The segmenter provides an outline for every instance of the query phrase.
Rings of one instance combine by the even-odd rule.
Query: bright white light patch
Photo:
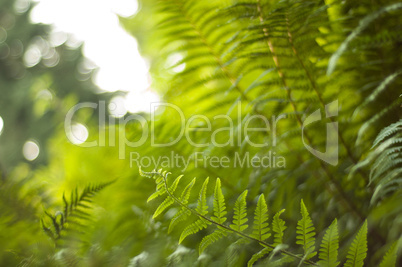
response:
[[[0,136],[2,133],[4,125],[4,122],[1,116],[0,117]]]
[[[127,110],[125,106],[125,100],[123,97],[119,96],[115,97],[110,101],[109,107],[108,105],[109,111],[109,113],[114,117],[119,118],[124,116],[127,112]]]
[[[102,89],[108,91],[141,91],[147,89],[149,85],[147,77],[148,73],[148,68],[146,63],[137,50],[137,44],[134,38],[130,35],[120,26],[118,18],[115,13],[124,16],[129,16],[134,14],[137,10],[138,6],[137,1],[133,0],[57,0],[39,0],[31,14],[31,20],[36,23],[53,24],[55,29],[51,37],[51,42],[55,45],[61,44],[64,40],[64,36],[60,35],[60,32],[72,33],[79,40],[84,41],[84,54],[98,66],[99,70],[95,78],[96,84]],[[32,51],[28,58],[31,66],[37,61],[37,55]],[[67,40],[67,45],[71,42]]]
[[[160,98],[159,97],[156,93],[149,90],[145,90],[147,91],[139,92],[133,92],[129,93],[126,97],[125,106],[128,111],[132,113],[143,112],[151,112],[151,104],[153,103],[160,102]]]
[[[23,147],[23,155],[28,161],[32,161],[36,159],[39,155],[40,151],[38,144],[35,141],[31,140],[25,143]]]
[[[67,136],[71,143],[74,144],[81,144],[85,142],[88,139],[89,133],[87,129],[83,124],[77,123],[73,125],[72,124],[71,131]]]

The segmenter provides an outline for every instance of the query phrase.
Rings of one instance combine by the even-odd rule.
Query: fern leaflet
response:
[[[273,224],[274,240],[274,246],[277,246],[283,243],[283,239],[284,231],[287,227],[285,225],[285,221],[279,218],[281,214],[286,210],[284,209],[276,213],[273,219],[272,226]]]
[[[237,231],[241,232],[248,228],[248,225],[245,223],[249,220],[247,218],[246,201],[246,197],[248,192],[246,189],[238,198],[236,202],[235,203],[234,215],[233,224],[230,225],[231,228]]]
[[[347,261],[344,266],[347,267],[362,267],[363,265],[364,260],[367,254],[367,220],[366,220],[353,241],[351,246],[348,252],[347,259]]]
[[[199,254],[202,254],[205,249],[209,246],[223,237],[227,235],[227,231],[224,229],[218,228],[211,234],[204,237],[200,243],[199,248]]]
[[[395,243],[391,245],[390,249],[388,250],[381,263],[380,266],[381,267],[395,266],[396,265],[397,255],[397,242],[395,242]]]
[[[228,219],[224,216],[227,214],[226,209],[224,197],[221,188],[221,183],[219,177],[216,181],[214,197],[214,216],[210,218],[215,221],[219,224],[222,224]]]
[[[263,241],[269,238],[271,235],[269,232],[270,230],[268,226],[268,208],[263,194],[261,194],[258,200],[257,206],[255,211],[254,224],[252,236],[259,240]]]
[[[298,221],[297,229],[296,233],[298,234],[296,238],[297,238],[296,244],[302,245],[306,259],[310,259],[312,257],[317,253],[315,251],[314,253],[315,247],[315,233],[314,231],[315,229],[306,207],[305,206],[303,200],[301,200],[301,211],[302,219]]]
[[[203,219],[198,219],[198,220],[186,227],[183,231],[181,235],[179,240],[179,244],[188,236],[196,233],[203,229],[207,228],[210,223],[207,221]]]
[[[319,253],[319,257],[320,261],[318,262],[320,266],[327,267],[335,267],[339,265],[339,262],[337,261],[339,245],[339,236],[338,231],[337,220],[335,219],[327,230],[324,236]]]
[[[261,250],[257,253],[256,252],[248,262],[247,265],[249,267],[253,266],[254,263],[258,260],[262,258],[266,255],[270,253],[272,250],[273,249],[268,247],[266,248],[265,248]]]

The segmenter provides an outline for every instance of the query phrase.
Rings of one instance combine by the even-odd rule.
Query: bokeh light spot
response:
[[[109,112],[113,117],[119,118],[124,116],[127,112],[127,110],[125,104],[125,99],[121,96],[120,96],[113,97],[108,106]]]
[[[76,144],[81,144],[85,142],[88,138],[89,134],[88,130],[83,124],[77,123],[73,125],[72,124],[71,131],[68,135],[68,139],[69,139],[71,143]]]
[[[26,142],[23,147],[23,155],[28,161],[32,161],[36,159],[39,155],[40,151],[40,149],[38,145],[35,141],[31,140],[30,140]]]
[[[32,67],[36,65],[40,62],[41,58],[41,53],[39,49],[36,45],[31,45],[33,46],[30,46],[24,55],[24,64],[28,67]]]

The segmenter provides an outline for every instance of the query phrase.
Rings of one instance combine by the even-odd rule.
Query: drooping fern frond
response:
[[[370,165],[370,183],[375,186],[374,192],[371,198],[371,204],[376,203],[391,193],[400,190],[402,183],[401,174],[402,176],[402,119],[382,129],[376,138],[373,143],[373,150],[368,154],[366,158],[357,164],[351,171],[351,176],[359,169]]]
[[[362,267],[364,263],[364,259],[366,258],[367,254],[367,221],[365,221],[352,243],[349,249],[347,257],[347,261],[344,266],[347,267]]]
[[[239,240],[252,241],[262,246],[262,249],[253,254],[248,263],[248,267],[269,255],[267,260],[274,266],[298,260],[299,265],[304,264],[316,266],[328,266],[335,267],[339,265],[338,257],[339,239],[336,218],[326,231],[319,252],[319,259],[316,263],[311,259],[316,255],[315,248],[315,229],[303,199],[300,204],[301,218],[298,222],[296,228],[296,244],[302,245],[304,252],[302,256],[293,253],[287,250],[288,245],[284,241],[285,222],[279,217],[285,210],[278,211],[272,219],[272,228],[274,235],[274,243],[269,243],[268,207],[265,201],[264,195],[260,195],[256,206],[252,231],[247,232],[247,203],[246,198],[248,191],[241,193],[235,202],[233,220],[231,224],[225,224],[227,217],[226,205],[219,178],[216,180],[213,199],[214,207],[212,216],[208,218],[207,189],[209,178],[204,181],[199,193],[196,208],[192,208],[188,201],[191,194],[191,190],[195,183],[195,178],[185,187],[179,198],[173,192],[177,188],[181,178],[177,179],[169,185],[167,177],[169,173],[161,171],[145,172],[140,170],[140,175],[153,178],[158,185],[162,177],[165,189],[161,195],[167,195],[181,208],[172,218],[169,229],[180,223],[186,224],[188,216],[192,215],[197,218],[195,222],[189,223],[184,228],[179,239],[179,244],[188,236],[211,227],[215,228],[213,232],[203,237],[199,246],[199,253],[201,254],[214,243],[231,234],[238,236]],[[361,267],[367,253],[367,221],[365,221],[355,238],[348,252],[346,267]],[[394,250],[390,251],[383,260],[387,262],[394,260]],[[159,206],[165,206],[165,200]],[[160,186],[156,190],[162,190]]]
[[[160,185],[160,179],[164,179],[165,189],[160,195],[166,194],[170,197],[180,206],[185,209],[190,213],[198,217],[196,221],[186,226],[180,236],[179,244],[188,236],[199,232],[200,230],[208,228],[209,225],[213,225],[218,228],[211,234],[204,237],[200,244],[199,251],[201,253],[210,245],[230,233],[234,233],[242,238],[257,242],[266,248],[275,249],[275,246],[257,238],[253,237],[253,234],[244,233],[245,220],[247,209],[245,203],[246,191],[239,196],[237,203],[237,209],[239,215],[235,214],[232,226],[225,224],[227,214],[224,196],[222,191],[219,177],[216,181],[214,192],[214,213],[210,218],[206,216],[208,213],[208,207],[206,203],[206,194],[209,177],[205,180],[199,194],[197,207],[194,210],[185,204],[169,190],[174,187],[168,185],[168,173],[161,170],[150,172],[143,172],[140,168],[140,174],[145,177],[153,178],[157,184]],[[259,207],[257,213],[261,215],[261,224],[262,234],[260,239],[267,238],[267,225],[266,221],[268,216],[262,215],[267,209],[265,199],[260,196],[259,203]],[[280,252],[303,261],[308,264],[316,265],[313,262],[298,256],[286,250],[280,250]],[[281,223],[278,215],[278,233],[283,237],[284,223]],[[188,188],[192,186],[194,179],[185,189],[182,194],[187,195]],[[181,210],[179,217],[185,216]],[[157,186],[157,190],[162,190],[161,187]],[[165,206],[165,200],[161,205]],[[177,220],[175,215],[173,219]],[[241,228],[243,231],[237,231]]]
[[[315,233],[314,231],[315,229],[306,207],[305,206],[303,200],[301,200],[301,211],[302,219],[298,221],[297,229],[296,234],[297,232],[297,240],[296,244],[302,245],[306,259],[309,259],[317,254],[314,252],[315,248]]]
[[[319,257],[320,261],[317,263],[321,265],[319,266],[326,267],[335,267],[339,265],[339,262],[337,261],[339,245],[339,236],[338,231],[337,220],[335,219],[325,233],[325,234],[322,241],[320,250],[319,251]]]
[[[52,223],[52,227],[48,226],[42,218],[41,220],[41,224],[44,231],[52,240],[56,241],[68,238],[67,234],[67,230],[72,231],[74,230],[73,227],[79,231],[81,231],[78,229],[83,227],[82,222],[91,220],[91,216],[88,212],[88,209],[91,209],[90,205],[95,194],[102,190],[106,187],[115,182],[115,179],[114,181],[103,183],[96,185],[89,185],[85,187],[83,191],[79,195],[77,188],[71,192],[71,196],[68,201],[63,193],[64,211],[57,211],[54,216],[45,210],[45,215],[50,218]]]

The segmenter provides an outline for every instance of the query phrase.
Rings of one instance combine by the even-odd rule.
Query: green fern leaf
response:
[[[337,261],[339,245],[339,238],[338,231],[337,220],[335,219],[327,230],[324,236],[319,253],[319,257],[320,261],[317,263],[321,265],[319,266],[328,267],[335,267],[339,265],[339,262]]]
[[[380,265],[380,267],[392,267],[396,265],[397,255],[397,242],[395,242],[391,245],[390,249],[387,252],[382,261]]]
[[[156,198],[165,194],[166,193],[166,189],[164,188],[155,192],[150,196],[148,197],[147,202],[149,202]]]
[[[191,214],[191,212],[187,209],[183,207],[180,211],[175,214],[171,220],[170,225],[169,223],[168,233],[170,233],[174,228],[177,224],[187,219]],[[195,184],[196,178],[194,178],[184,189],[181,195],[180,200],[184,205],[186,205],[191,194],[191,190]]]
[[[302,219],[298,221],[297,229],[296,234],[297,232],[297,239],[296,244],[302,245],[304,251],[305,259],[309,259],[314,256],[317,252],[314,252],[315,248],[315,233],[314,231],[315,229],[306,207],[305,206],[303,200],[301,200],[301,211]]]
[[[199,246],[199,254],[202,254],[205,249],[209,246],[223,237],[227,235],[227,231],[221,228],[218,228],[211,234],[204,237],[201,242]]]
[[[200,192],[197,206],[196,210],[199,214],[204,215],[206,215],[208,212],[208,207],[206,203],[206,195],[207,187],[209,180],[209,176],[204,182]]]
[[[226,209],[225,203],[224,196],[221,189],[221,182],[219,178],[217,178],[215,187],[214,200],[214,216],[210,218],[219,224],[223,224],[226,220],[227,218],[224,216],[227,214]]]
[[[338,60],[341,56],[347,49],[352,40],[354,39],[365,29],[375,20],[381,16],[382,14],[386,13],[400,9],[402,9],[402,3],[396,3],[389,5],[382,8],[368,15],[360,21],[359,25],[355,28],[352,32],[339,47],[337,51],[332,55],[329,62],[327,71],[327,75],[331,75],[335,68],[336,64]]]
[[[42,218],[41,220],[42,228],[48,236],[52,238],[55,242],[58,241],[65,241],[69,238],[73,238],[72,234],[75,232],[79,233],[78,229],[85,228],[85,226],[78,221],[91,221],[91,217],[89,213],[86,212],[82,209],[89,209],[92,207],[83,203],[92,203],[91,198],[97,193],[106,187],[117,181],[115,180],[112,181],[108,182],[97,185],[89,185],[85,187],[81,194],[78,193],[78,188],[74,188],[76,189],[71,192],[70,203],[66,198],[64,193],[62,198],[64,203],[63,212],[57,211],[54,216],[49,213],[45,210],[45,214],[50,218],[52,223],[53,229],[47,226]],[[68,236],[64,231],[68,230]],[[60,242],[56,244],[57,246],[61,245]],[[78,239],[74,241],[79,241]]]
[[[186,209],[187,208],[182,208],[180,211],[175,214],[171,220],[170,225],[169,223],[168,233],[171,233],[175,226],[181,222],[185,221],[191,213],[191,212]]]
[[[249,267],[253,266],[254,263],[258,260],[262,258],[266,255],[272,251],[272,248],[266,247],[268,248],[265,248],[254,254],[248,262],[247,265]]]
[[[169,188],[170,193],[172,193],[173,194],[177,188],[180,181],[183,176],[184,175],[179,175],[181,176],[178,176]]]
[[[252,237],[253,237],[261,241],[263,241],[270,237],[272,235],[268,232],[270,231],[268,221],[268,208],[263,194],[261,194],[258,200],[257,206],[255,211],[254,222]]]
[[[279,218],[281,214],[286,210],[284,209],[278,212],[277,212],[273,218],[272,227],[273,227],[274,237],[274,246],[277,246],[283,243],[283,239],[284,231],[287,227],[285,225],[285,221]]]
[[[191,194],[191,191],[195,183],[196,179],[195,177],[184,189],[181,195],[180,199],[183,204],[187,204],[188,202],[188,200]]]
[[[172,197],[168,196],[165,199],[159,206],[153,215],[153,218],[155,218],[161,214],[164,211],[168,208],[174,203],[174,199]]]
[[[367,220],[366,220],[353,241],[351,246],[348,252],[347,259],[347,261],[344,266],[347,267],[362,267],[363,265],[364,259],[366,258],[367,254]]]
[[[188,236],[196,233],[203,229],[207,228],[210,223],[204,219],[198,219],[198,220],[191,224],[186,227],[183,231],[181,235],[179,240],[179,244]]]
[[[235,203],[234,213],[233,224],[230,225],[231,228],[237,231],[241,232],[245,230],[249,226],[245,223],[248,221],[247,216],[246,203],[246,199],[248,191],[246,189],[238,198]]]

